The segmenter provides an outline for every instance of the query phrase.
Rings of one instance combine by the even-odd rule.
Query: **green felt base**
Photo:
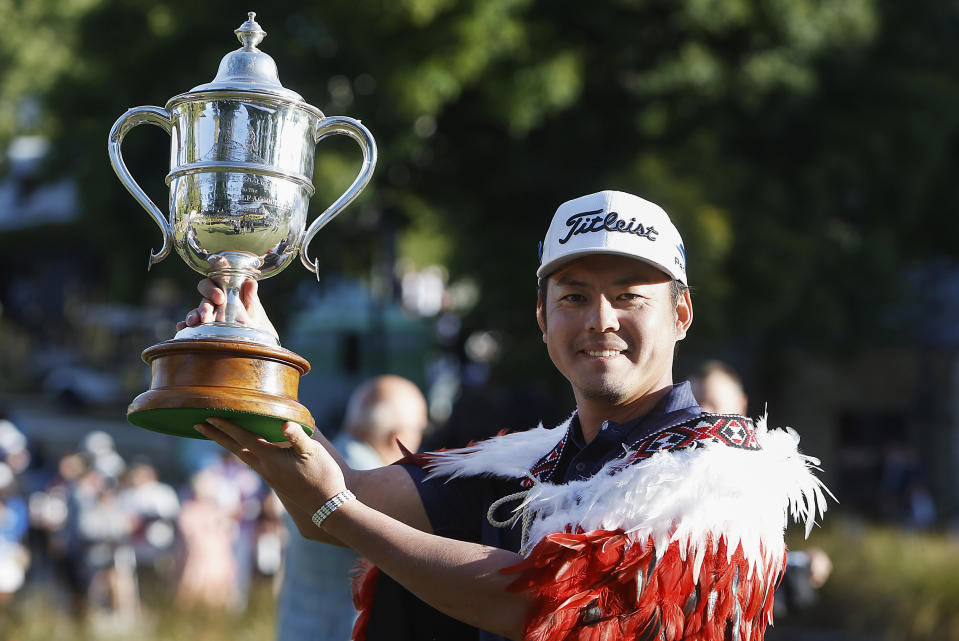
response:
[[[204,422],[208,417],[223,417],[272,442],[287,441],[280,430],[286,419],[256,413],[219,409],[183,408],[159,408],[128,413],[127,420],[133,425],[153,431],[177,436],[200,439],[206,438],[194,429],[193,425]],[[306,434],[312,435],[314,429],[301,424]]]

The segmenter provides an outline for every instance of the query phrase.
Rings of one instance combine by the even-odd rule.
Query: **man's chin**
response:
[[[610,404],[615,405],[620,403],[629,397],[629,391],[623,387],[621,380],[606,380],[604,381],[594,382],[590,385],[580,387],[579,390],[583,398],[593,401],[605,402]]]

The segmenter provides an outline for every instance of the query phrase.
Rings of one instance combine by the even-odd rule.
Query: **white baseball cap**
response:
[[[541,264],[537,271],[537,278],[544,278],[568,262],[591,254],[610,254],[627,256],[649,264],[687,285],[685,249],[680,235],[664,210],[656,204],[629,193],[607,190],[573,199],[560,205],[553,217],[541,247]]]

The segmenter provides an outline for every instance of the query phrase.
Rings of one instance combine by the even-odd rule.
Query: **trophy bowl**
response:
[[[288,419],[300,423],[309,434],[315,428],[311,414],[297,401],[298,378],[310,371],[307,360],[282,347],[274,334],[240,323],[240,287],[247,278],[260,280],[281,272],[298,254],[308,270],[318,273],[317,264],[307,256],[312,238],[358,195],[370,180],[376,161],[376,146],[371,133],[358,121],[344,116],[329,117],[280,84],[274,60],[256,47],[266,35],[251,12],[235,33],[243,46],[223,57],[214,80],[170,99],[165,107],[143,106],[130,109],[113,124],[108,143],[110,161],[122,184],[151,216],[164,236],[160,251],[151,252],[148,267],[164,259],[173,247],[188,266],[219,283],[228,299],[217,321],[183,329],[174,338],[144,350],[142,357],[151,367],[151,388],[133,400],[126,415],[132,424],[165,433],[202,438],[191,426],[210,416],[225,416],[272,441],[282,440],[281,424]],[[141,123],[163,128],[171,137],[171,168],[165,179],[170,191],[169,216],[158,208],[129,174],[120,149],[126,133]],[[363,153],[363,165],[350,187],[307,227],[308,205],[315,190],[312,182],[315,145],[330,135],[346,135],[357,141]]]

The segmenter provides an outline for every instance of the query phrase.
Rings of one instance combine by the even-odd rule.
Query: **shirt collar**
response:
[[[671,391],[661,400],[650,414],[651,415],[660,409],[662,414],[669,414],[676,411],[681,410],[693,411],[700,414],[703,411],[692,392],[691,384],[687,380],[672,386]]]
[[[606,421],[603,425],[597,438],[587,445],[584,440],[578,414],[573,415],[563,439],[534,465],[530,473],[542,481],[550,481],[555,478],[564,479],[571,460],[588,449],[597,452],[621,452],[622,445],[631,446],[640,440],[671,425],[687,421],[701,414],[702,410],[692,393],[690,383],[684,382],[672,387],[649,413],[622,424]]]
[[[689,381],[684,381],[673,386],[648,413],[621,424],[613,421],[606,421],[601,430],[611,435],[616,435],[625,442],[632,443],[676,422],[688,420],[703,412],[694,396]],[[575,444],[583,447],[583,438],[578,415],[574,415],[569,428],[569,438]]]

